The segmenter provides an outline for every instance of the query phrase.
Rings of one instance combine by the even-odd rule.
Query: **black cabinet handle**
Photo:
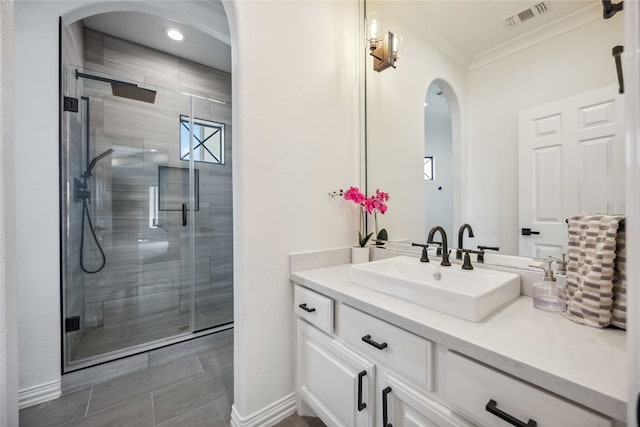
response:
[[[529,228],[522,228],[521,231],[521,235],[526,236],[534,235],[538,235],[541,233],[538,231],[533,231]]]
[[[306,303],[304,303],[299,305],[300,308],[309,313],[315,312],[317,310],[314,308],[309,308]]]
[[[482,251],[487,250],[499,251],[501,249],[497,246],[489,246],[479,245],[477,246],[478,250]]]
[[[492,399],[485,406],[486,411],[487,411],[510,424],[517,427],[537,427],[537,422],[531,419],[526,423],[521,421],[509,414],[497,408],[497,402]]]
[[[382,343],[378,343],[374,341],[371,339],[371,335],[366,335],[362,337],[362,341],[363,341],[372,346],[380,350],[384,350],[388,346],[386,342]]]
[[[636,420],[639,426],[640,424],[640,395],[639,393],[636,408]]]
[[[182,205],[182,226],[187,226],[187,205],[188,204],[184,203]]]
[[[382,402],[383,408],[382,406],[383,418],[383,427],[392,427],[392,424],[388,422],[388,395],[392,390],[390,386],[387,386],[386,388],[382,390]]]
[[[363,377],[367,375],[367,371],[363,369],[358,375],[358,411],[361,411],[367,407],[366,403],[362,402],[362,386],[363,380],[362,382]]]

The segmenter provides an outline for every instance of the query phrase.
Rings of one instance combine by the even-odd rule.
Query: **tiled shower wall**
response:
[[[98,163],[91,179],[91,209],[98,236],[107,257],[106,267],[99,274],[85,275],[84,298],[84,326],[108,329],[111,335],[101,335],[99,344],[103,346],[133,335],[151,340],[188,330],[190,299],[190,262],[188,227],[182,227],[181,211],[160,211],[157,220],[157,228],[150,225],[150,187],[158,184],[158,166],[188,168],[188,162],[179,159],[179,117],[190,113],[191,99],[181,91],[226,102],[222,104],[194,97],[194,117],[225,123],[225,165],[218,165],[196,162],[199,173],[199,209],[195,213],[195,254],[196,290],[196,330],[232,321],[232,204],[231,181],[232,156],[231,143],[231,78],[230,74],[85,28],[84,37],[84,71],[90,74],[109,75],[122,80],[140,82],[142,86],[157,90],[156,103],[150,104],[112,96],[109,84],[83,79],[84,95],[90,97],[90,158],[94,157],[112,148],[114,153]],[[90,245],[85,251],[95,256],[87,262],[99,266],[95,245]],[[87,232],[85,239],[91,240]]]

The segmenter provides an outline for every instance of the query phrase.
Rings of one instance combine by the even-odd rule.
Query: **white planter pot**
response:
[[[369,262],[369,248],[367,247],[362,247],[356,246],[358,247],[352,247],[352,264],[357,264]]]

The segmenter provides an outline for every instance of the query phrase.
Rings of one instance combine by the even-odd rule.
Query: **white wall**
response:
[[[625,26],[625,48],[627,52],[624,56],[623,65],[625,72],[625,121],[627,156],[628,162],[626,166],[626,207],[629,220],[627,224],[626,234],[627,240],[627,259],[636,260],[640,257],[640,204],[640,138],[640,30],[640,5],[637,1],[625,4],[624,18]],[[640,396],[640,367],[638,362],[640,358],[640,289],[636,286],[628,286],[627,293],[627,345],[629,381],[628,386],[627,426],[639,425],[640,421],[637,411],[637,403]],[[627,284],[640,283],[640,265],[636,262],[628,262],[626,266]]]
[[[15,159],[14,144],[13,110],[14,96],[13,85],[14,81],[13,18],[13,1],[1,1],[0,6],[0,175],[0,427],[18,427],[18,415],[17,334],[16,309],[15,232],[15,220],[14,163]]]
[[[345,201],[328,197],[327,192],[359,184],[357,50],[357,2],[332,1],[290,2],[235,2],[237,41],[234,47],[234,96],[237,162],[234,171],[234,211],[236,308],[235,313],[235,410],[242,416],[247,416],[294,391],[292,331],[292,291],[288,278],[287,253],[355,244],[355,222],[343,216]]]
[[[262,2],[232,3],[233,61],[235,153],[234,186],[235,315],[236,331],[235,405],[241,416],[252,413],[293,391],[292,324],[292,292],[288,279],[288,253],[354,244],[354,219],[346,216],[340,200],[328,198],[327,192],[358,183],[359,171],[358,93],[356,35],[358,26],[356,1]],[[59,259],[58,248],[58,15],[79,16],[78,9],[93,2],[18,1],[16,13],[16,145],[17,231],[20,389],[60,379]],[[192,10],[187,2],[181,2],[176,17],[194,12],[190,20],[206,30],[205,2],[197,2]],[[170,9],[172,2],[144,2],[159,9]],[[108,1],[92,9],[108,8]],[[131,8],[133,2],[117,3]]]
[[[16,67],[15,88],[16,211],[18,308],[19,358],[19,385],[21,390],[60,380],[60,308],[58,226],[59,221],[58,200],[58,17],[69,6],[56,2],[39,2],[17,1],[15,13],[15,61]]]
[[[406,25],[392,10],[393,2],[367,2],[367,14],[380,11],[384,17],[384,28],[399,31],[403,36],[403,51],[395,69],[390,68],[379,73],[372,71],[371,57],[367,62],[367,177],[369,189],[379,188],[390,194],[389,208],[385,216],[379,218],[380,226],[387,229],[390,240],[408,239],[415,242],[426,241],[425,210],[423,168],[424,146],[424,102],[428,87],[435,79],[443,79],[455,91],[455,96],[449,96],[450,101],[455,98],[462,109],[466,104],[467,80],[466,70]],[[462,127],[454,127],[454,140],[464,138]],[[457,119],[463,121],[465,112],[463,108]],[[455,156],[459,149],[454,142],[453,151]],[[453,165],[459,170],[459,165]]]
[[[608,20],[600,19],[470,72],[468,83],[468,116],[466,166],[468,180],[464,182],[467,197],[464,203],[463,218],[473,226],[478,244],[499,246],[504,254],[517,254],[518,248],[518,113],[522,110],[598,88],[617,83],[616,73],[611,51],[614,45],[623,43],[623,14],[619,14]]]

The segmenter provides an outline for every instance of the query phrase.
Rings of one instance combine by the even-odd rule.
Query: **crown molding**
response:
[[[468,68],[469,72],[506,57],[517,53],[521,51],[587,24],[602,17],[601,5],[595,3],[543,26],[483,52],[475,56]]]

